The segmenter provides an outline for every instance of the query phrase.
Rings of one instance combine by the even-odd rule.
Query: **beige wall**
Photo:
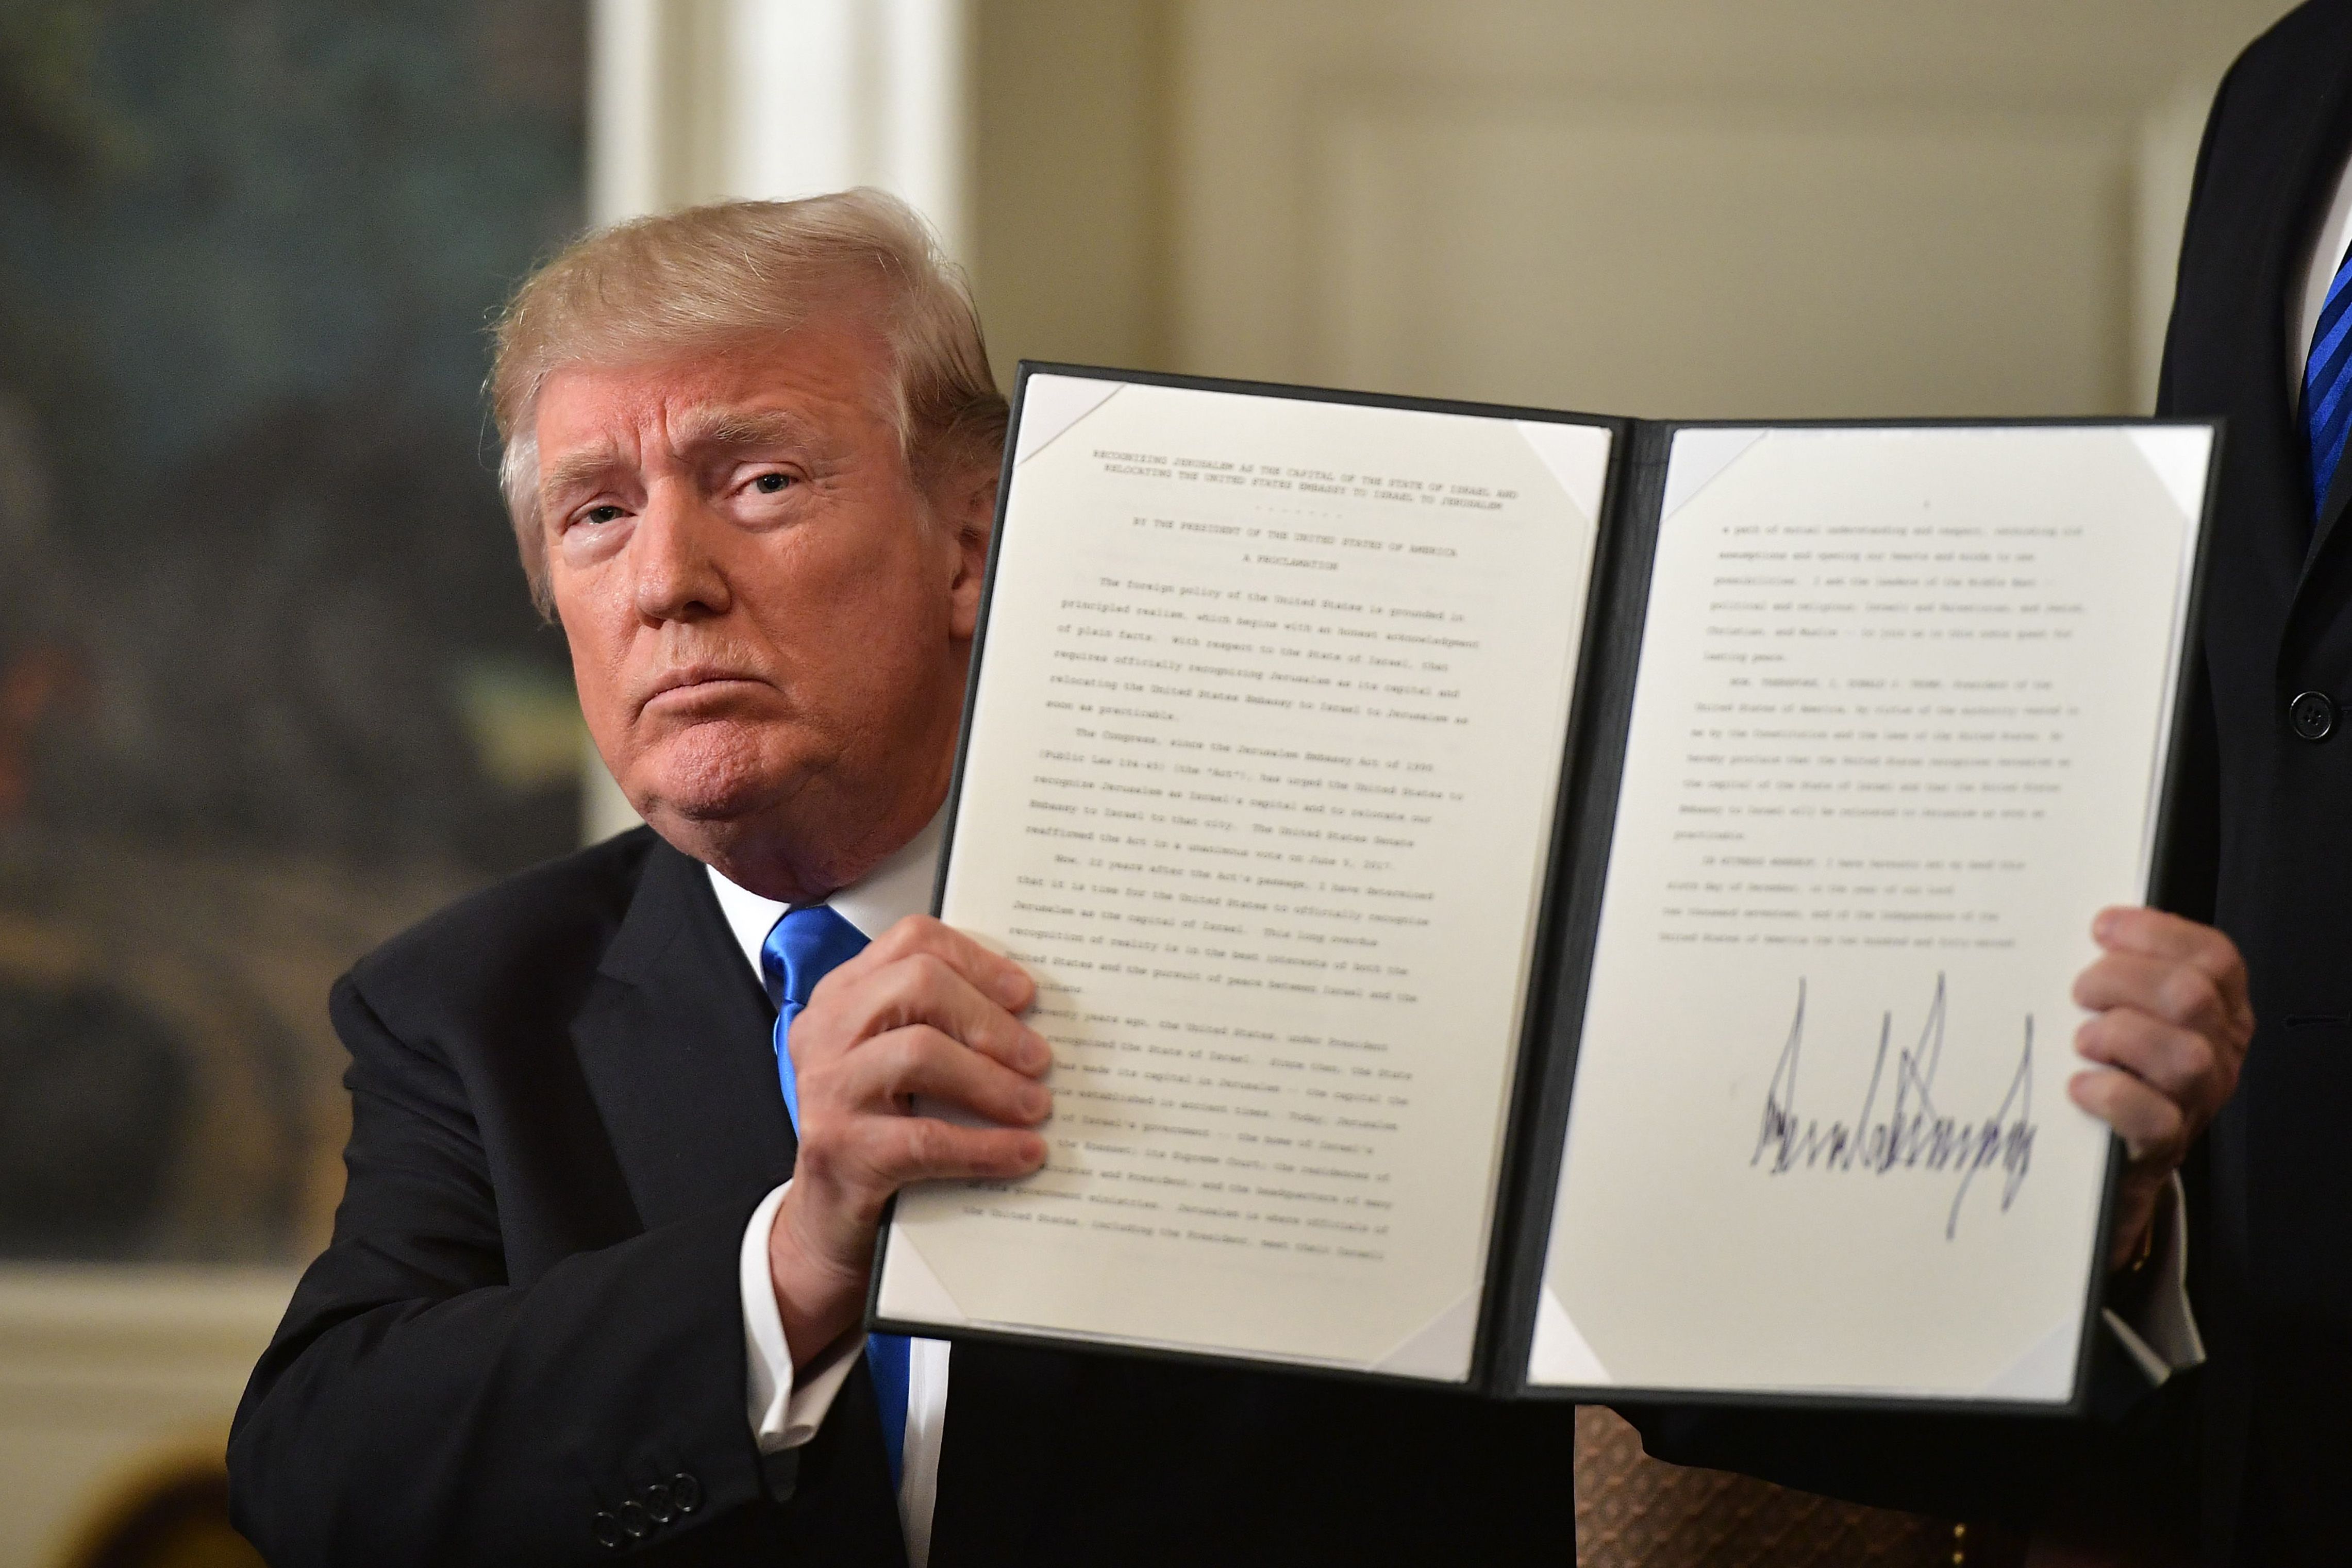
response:
[[[2233,50],[2287,7],[2276,0],[1592,0],[1548,5],[1482,0],[980,0],[971,256],[998,359],[1061,357],[1657,415],[2067,414],[2138,409],[2148,397],[2186,178],[2205,99]]]
[[[1159,0],[979,0],[975,29],[971,264],[998,369],[1007,377],[1019,356],[1157,368],[1171,363],[1168,310],[1174,255],[1171,201],[1174,10]]]

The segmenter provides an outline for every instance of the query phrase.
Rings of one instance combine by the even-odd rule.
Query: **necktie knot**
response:
[[[806,1005],[819,980],[864,949],[868,939],[831,907],[821,904],[793,908],[777,921],[762,945],[761,968],[769,996],[782,1014],[788,1006],[795,1013]]]
[[[796,1080],[788,1044],[791,1027],[826,973],[864,949],[868,938],[830,907],[820,904],[793,908],[775,923],[762,945],[761,968],[765,988],[778,1013],[773,1036],[782,1090],[787,1112],[796,1131],[801,1119]]]

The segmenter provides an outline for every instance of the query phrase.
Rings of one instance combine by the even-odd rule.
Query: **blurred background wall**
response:
[[[524,269],[581,225],[709,198],[884,184],[922,206],[973,274],[1001,374],[1024,355],[1659,416],[2096,414],[2147,408],[2204,103],[2232,52],[2287,7],[2274,0],[0,0],[0,1568],[82,1561],[145,1500],[198,1495],[247,1365],[332,1211],[345,1120],[324,990],[358,952],[464,889],[632,819],[581,740],[559,636],[530,617],[499,508],[478,400],[487,315]],[[1626,1491],[1622,1437],[1595,1426],[1588,1563],[1633,1561],[1673,1510],[1714,1510],[1727,1562],[1769,1562],[1768,1539],[1851,1561],[1867,1524],[1758,1493]],[[149,1532],[209,1551],[193,1502]]]
[[[586,18],[574,0],[0,0],[0,1563],[54,1563],[80,1541],[103,1562],[102,1515],[161,1550],[231,1552],[218,1527],[218,1447],[243,1374],[336,1203],[347,1110],[323,995],[355,955],[457,893],[577,840],[579,728],[562,640],[530,612],[487,464],[478,400],[485,319],[515,278],[583,221]]]

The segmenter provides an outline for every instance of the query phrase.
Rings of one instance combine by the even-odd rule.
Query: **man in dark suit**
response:
[[[650,826],[513,879],[437,916],[362,961],[332,996],[354,1106],[346,1198],[240,1408],[229,1451],[238,1523],[277,1563],[556,1563],[619,1555],[730,1563],[1562,1563],[1573,1555],[1572,1412],[1306,1378],[864,1335],[858,1326],[881,1207],[908,1181],[1026,1173],[1042,1161],[1047,1049],[1019,1017],[1033,991],[1020,969],[921,914],[959,721],[1005,421],[968,300],[908,213],[871,192],[700,209],[590,237],[525,285],[502,324],[493,391],[520,548],[536,592],[561,617],[597,748]],[[2141,1249],[2183,1140],[2226,1091],[2239,996],[2226,942],[2145,911],[2116,919],[2084,994],[2099,1009],[2076,1095],[2127,1131],[2135,1152],[2120,1246]],[[913,1113],[917,1095],[967,1112],[956,1121]]]
[[[2218,93],[2200,157],[2158,397],[2161,413],[2228,420],[2205,619],[2194,760],[2204,794],[2170,873],[2169,907],[2218,924],[2245,952],[2260,1029],[2240,1088],[2191,1165],[2192,1293],[2211,1355],[2198,1389],[2202,1539],[2206,1561],[2219,1564],[2341,1563],[2352,1555],[2343,1502],[2352,1467],[2352,1176],[2340,1154],[2352,1106],[2352,466],[2340,463],[2352,407],[2352,294],[2345,265],[2352,218],[2352,3],[2315,0],[2289,15],[2239,58]]]
[[[1763,1467],[1784,1479],[1936,1507],[1969,1477],[1930,1478],[1925,1454],[1979,1477],[2000,1467],[1989,1450],[2022,1445],[2044,1479],[2078,1468],[2061,1528],[2099,1562],[2198,1561],[2220,1568],[2287,1568],[2352,1562],[2347,1479],[2352,1477],[2352,1163],[2340,1158],[2352,1121],[2352,465],[2342,462],[2352,400],[2352,0],[2311,0],[2250,46],[2222,81],[2200,150],[2163,367],[2158,413],[2227,420],[2185,763],[2186,795],[2159,902],[2228,934],[2243,952],[2258,1027],[2237,1091],[2183,1165],[2189,1234],[2189,1290],[2210,1359],[2195,1375],[2173,1380],[2105,1432],[1978,1434],[1881,1428],[1878,1485],[1795,1460]],[[1653,1417],[1653,1449],[1692,1462],[1738,1463],[1757,1441],[1752,1426],[1720,1416]]]
[[[525,288],[504,325],[495,391],[524,561],[568,634],[591,731],[651,825],[467,900],[371,955],[335,989],[331,1010],[352,1055],[349,1183],[331,1244],[308,1272],[237,1415],[230,1454],[238,1524],[276,1564],[551,1564],[618,1557],[711,1563],[1559,1563],[1572,1554],[1572,1413],[1313,1380],[920,1341],[866,1343],[857,1330],[877,1214],[898,1184],[930,1176],[1024,1173],[1041,1161],[1045,1047],[1016,1016],[1032,989],[1019,969],[928,919],[932,821],[948,786],[1005,420],[967,300],[911,216],[884,197],[705,208],[589,239]],[[975,1127],[907,1113],[918,1092],[974,1112]]]

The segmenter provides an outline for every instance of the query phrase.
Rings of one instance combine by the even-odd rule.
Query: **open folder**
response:
[[[901,1193],[885,1226],[869,1317],[879,1329],[938,1337],[999,1337],[1466,1386],[1502,1395],[1895,1404],[2063,1411],[2084,1400],[2116,1161],[2107,1130],[2070,1103],[2077,974],[2100,907],[2145,900],[2158,863],[2217,429],[2145,420],[1680,425],[1024,363],[1021,370],[936,912],[1024,964],[1040,986],[1031,1022],[1054,1044],[1048,1165],[1024,1181],[927,1184]]]

